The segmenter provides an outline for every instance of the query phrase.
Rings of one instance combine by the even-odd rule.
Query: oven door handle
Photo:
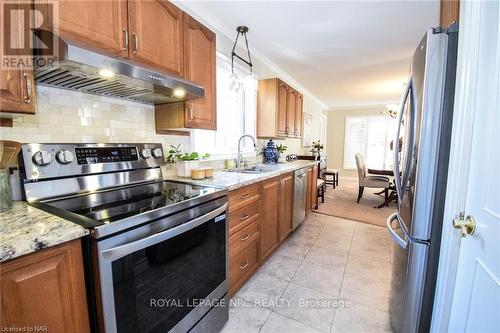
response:
[[[153,234],[142,239],[138,240],[105,250],[100,253],[107,260],[113,261],[129,254],[148,247],[177,236],[209,221],[226,211],[228,205],[227,203],[210,212],[187,222],[166,230]]]

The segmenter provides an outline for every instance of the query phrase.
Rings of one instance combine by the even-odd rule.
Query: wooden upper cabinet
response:
[[[49,332],[70,332],[83,333],[90,332],[84,276],[82,253],[80,239],[11,260],[0,265],[1,291],[1,327],[47,327]]]
[[[263,182],[262,189],[263,196],[262,203],[261,239],[261,251],[262,259],[267,258],[274,250],[278,245],[280,239],[279,234],[278,216],[279,214],[278,207],[279,209],[279,197],[281,189],[280,177],[276,177]]]
[[[288,86],[283,82],[279,80],[278,81],[278,114],[277,121],[278,119],[277,128],[277,132],[278,136],[286,136],[287,132],[287,108]]]
[[[293,207],[294,185],[294,180],[293,173],[288,173],[281,176],[280,183],[279,210],[279,238],[280,242],[284,240],[292,231],[293,215]]]
[[[296,91],[292,89],[289,89],[288,93],[286,110],[287,118],[286,125],[287,123],[286,130],[288,136],[292,136],[292,137],[296,135],[295,123],[296,103]]]
[[[185,116],[185,127],[190,128],[196,128],[216,130],[217,126],[216,107],[216,35],[203,25],[188,15],[184,13],[184,38],[185,78],[205,87],[205,97],[187,102]]]
[[[33,75],[31,70],[23,69],[17,70],[0,70],[0,97],[1,101],[0,106],[0,112],[10,113],[35,114],[35,95]]]
[[[294,133],[296,137],[301,137],[302,135],[303,112],[303,95],[302,95],[298,93],[296,94],[295,107],[295,124],[294,122],[295,128]]]
[[[36,21],[36,26],[42,29],[53,31],[63,38],[70,40],[86,48],[115,57],[128,57],[128,50],[126,46],[126,32],[128,31],[127,16],[127,1],[123,0],[105,1],[81,1],[63,0],[57,1],[58,17],[54,18],[50,8],[47,3],[53,2],[44,0],[35,0],[35,9],[40,10],[44,16],[36,16],[44,22]]]
[[[301,138],[302,128],[302,118],[303,98],[301,94],[284,82],[277,78],[260,80],[257,98],[257,137],[262,138],[288,137]]]
[[[440,5],[440,26],[444,28],[447,27],[454,22],[458,22],[459,20],[460,0],[441,0]]]
[[[19,67],[17,68],[0,70],[0,112],[5,113],[16,113],[31,114],[35,113],[35,94],[33,74],[32,70],[24,67]],[[8,36],[4,35],[0,36],[0,46],[3,51],[4,49],[5,43],[9,42],[21,50],[23,43],[21,31],[22,27],[22,23],[20,21],[17,25],[19,28],[19,33],[14,32]],[[3,10],[0,10],[0,22],[4,23]],[[18,36],[17,40],[11,40],[12,36]]]
[[[128,7],[129,41],[130,58],[135,62],[179,76],[183,76],[183,50],[182,39],[183,33],[182,16],[182,11],[172,4],[165,0],[128,0]]]

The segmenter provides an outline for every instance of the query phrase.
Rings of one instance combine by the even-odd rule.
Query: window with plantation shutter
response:
[[[343,165],[344,169],[356,169],[355,155],[359,153],[363,155],[366,166],[375,169],[392,169],[392,152],[389,148],[391,142],[395,136],[396,122],[393,118],[386,116],[350,116],[346,117],[344,151],[344,160]]]

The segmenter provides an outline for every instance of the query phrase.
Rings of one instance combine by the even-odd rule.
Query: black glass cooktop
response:
[[[88,221],[95,226],[110,223],[150,211],[174,205],[183,202],[207,196],[220,190],[215,188],[185,184],[167,181],[151,183],[95,193],[63,199],[44,202],[40,204],[40,208],[45,208],[58,215],[62,212],[74,216],[76,215]]]

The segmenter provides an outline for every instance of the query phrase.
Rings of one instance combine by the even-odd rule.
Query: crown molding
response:
[[[373,109],[386,108],[386,104],[369,104],[365,105],[355,105],[341,106],[337,106],[328,108],[327,112],[331,111],[348,110],[366,110]],[[391,103],[386,103],[389,104],[393,104]]]

